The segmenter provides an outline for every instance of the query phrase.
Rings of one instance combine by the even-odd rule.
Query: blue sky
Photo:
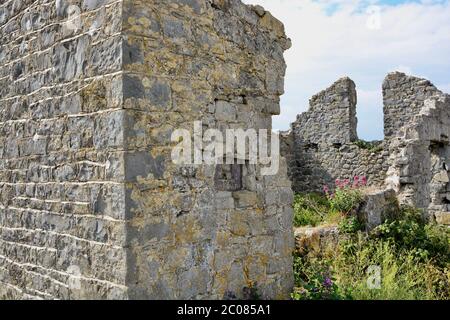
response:
[[[285,55],[288,66],[286,78],[286,92],[282,99],[282,114],[274,119],[274,128],[285,130],[300,112],[307,110],[309,98],[316,93],[324,89],[343,76],[348,76],[356,82],[358,93],[358,132],[361,139],[371,140],[383,138],[383,122],[381,85],[386,75],[390,72],[396,70],[429,79],[440,89],[445,92],[450,92],[450,0],[274,0],[243,0],[250,4],[260,4],[285,24],[287,35],[292,39],[293,47]]]

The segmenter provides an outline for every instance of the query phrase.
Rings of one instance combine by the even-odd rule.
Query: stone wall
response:
[[[289,162],[289,174],[293,182],[293,191],[300,192],[322,191],[324,185],[333,186],[336,179],[352,179],[356,176],[367,176],[369,185],[383,185],[385,177],[385,173],[388,167],[386,161],[388,153],[385,149],[385,145],[381,142],[372,150],[363,148],[356,144],[358,140],[356,131],[357,127],[356,109],[357,95],[354,82],[348,78],[343,78],[335,82],[332,86],[313,97],[310,102],[310,106],[308,111],[299,115],[291,127],[291,131],[283,133],[282,146],[282,153]]]
[[[128,229],[130,285],[134,297],[195,299],[204,298],[242,297],[244,287],[255,286],[263,298],[288,298],[292,283],[292,253],[293,246],[291,185],[286,175],[285,162],[278,176],[261,176],[259,166],[238,163],[238,184],[218,183],[217,178],[219,171],[234,170],[227,165],[219,166],[180,167],[173,164],[170,157],[173,144],[170,140],[172,130],[183,128],[193,132],[194,121],[202,121],[203,129],[216,128],[271,129],[271,115],[279,113],[279,97],[283,92],[284,63],[283,52],[291,43],[285,38],[283,25],[259,7],[244,6],[240,1],[124,1],[125,56],[131,56],[124,63],[124,107],[130,124],[125,143],[128,149],[125,160]],[[138,167],[138,163],[148,163],[146,167]]]
[[[350,179],[354,176],[361,175],[367,176],[369,184],[380,189],[393,188],[397,193],[401,204],[409,204],[424,210],[426,217],[434,217],[440,221],[448,221],[450,206],[450,141],[450,120],[449,95],[441,92],[427,80],[395,72],[388,75],[383,84],[383,91],[385,126],[385,140],[373,143],[373,147],[366,148],[357,142],[356,129],[356,94],[354,82],[347,78],[340,79],[328,89],[313,97],[309,111],[298,116],[290,131],[283,133],[282,152],[289,164],[288,169],[295,192],[303,192],[322,191],[323,185],[332,185],[335,179]]]
[[[450,213],[450,139],[450,95],[442,93],[433,86],[429,82],[412,77],[393,77],[388,78],[391,83],[397,81],[401,84],[408,83],[415,83],[417,87],[410,99],[414,101],[422,101],[421,109],[410,118],[410,122],[397,131],[396,138],[391,140],[390,149],[390,167],[387,174],[387,185],[397,191],[401,202],[424,209],[427,216],[436,218],[439,222],[447,223]],[[424,90],[431,94],[423,94]]]
[[[0,298],[60,298],[64,299],[87,298],[123,298],[127,296],[126,277],[126,245],[123,173],[121,124],[118,116],[122,107],[122,69],[121,1],[102,1],[103,5],[92,7],[90,1],[73,1],[81,11],[82,24],[67,25],[67,7],[64,1],[40,0],[8,0],[0,5],[0,232]]]
[[[313,96],[310,100],[309,110],[297,117],[297,121],[293,125],[293,130],[298,137],[301,137],[301,143],[308,144],[312,146],[321,144],[324,145],[341,145],[353,142],[357,140],[357,134],[356,130],[357,126],[356,110],[357,98],[355,82],[348,78],[341,78],[328,88]]]
[[[428,80],[406,75],[398,72],[394,72],[389,74],[385,79],[382,86],[383,92],[384,132],[386,141],[392,139],[399,131],[399,129],[412,122],[414,117],[422,110],[425,100],[437,94],[439,90]]]
[[[292,224],[292,192],[284,160],[277,176],[261,176],[260,167],[241,159],[243,164],[227,165],[176,166],[171,160],[172,131],[183,128],[193,131],[193,121],[202,121],[204,128],[271,128],[271,115],[279,113],[279,97],[283,92],[284,63],[283,51],[290,46],[281,23],[260,7],[245,6],[240,1],[194,0],[149,1],[127,0],[51,0],[27,1],[10,0],[0,4],[0,298],[42,299],[190,299],[242,297],[246,288],[254,287],[263,298],[288,298],[293,283],[292,266],[293,235]],[[238,184],[218,183],[218,173],[238,168]]]

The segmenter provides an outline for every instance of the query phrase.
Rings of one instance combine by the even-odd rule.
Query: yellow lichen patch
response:
[[[184,71],[184,57],[181,55],[175,54],[166,48],[152,48],[148,42],[144,42],[144,46],[145,48],[149,47],[144,59],[145,63],[145,72],[157,73],[167,75],[176,75]]]
[[[266,274],[266,267],[269,260],[268,256],[262,255],[256,255],[254,256],[249,256],[243,260],[243,265],[244,275],[247,283],[247,287],[251,288],[255,287],[259,283],[264,283],[267,277]]]
[[[284,37],[285,35],[285,31],[283,23],[274,17],[268,12],[266,12],[264,16],[260,19],[259,24],[270,31],[275,33],[276,36],[280,37]]]
[[[91,83],[82,89],[80,93],[81,98],[82,102],[82,108],[84,112],[94,112],[100,110],[106,109],[107,102],[106,97],[106,88],[103,82],[99,81],[96,81]]]
[[[192,217],[185,217],[182,222],[180,221],[173,225],[173,232],[175,235],[175,240],[177,244],[183,244],[195,242],[200,234],[199,225],[198,221]]]
[[[145,28],[149,28],[151,24],[151,22],[148,18],[144,17],[140,17],[137,21]]]
[[[234,211],[230,213],[229,225],[230,231],[231,233],[237,236],[245,236],[250,234],[250,227],[249,227],[247,218],[242,214],[243,213],[238,211]]]
[[[215,43],[214,45],[209,48],[211,52],[217,55],[218,57],[223,58],[224,58],[226,53],[224,47],[222,43]]]
[[[163,180],[154,179],[153,175],[151,174],[150,174],[146,177],[137,176],[137,183],[142,186],[144,186],[147,191],[151,190],[161,192],[166,192],[168,187],[168,185],[167,181]]]
[[[229,245],[230,241],[231,235],[229,232],[223,231],[219,231],[216,236],[216,242],[219,247],[226,247]]]
[[[151,85],[151,81],[148,79],[150,78],[144,77],[142,81],[142,83],[145,88],[149,88]]]
[[[171,270],[169,271],[175,272],[177,268],[182,268],[186,265],[188,261],[191,256],[191,252],[188,248],[184,247],[174,246],[166,249],[167,257],[165,260],[165,265],[168,266],[172,266]]]
[[[248,289],[249,288],[253,288],[255,285],[255,281],[251,280],[250,275],[250,274],[248,266],[248,262],[244,262],[243,265],[243,272]]]
[[[171,195],[166,192],[157,192],[161,190],[165,191],[164,187],[160,187],[160,189],[152,189],[153,186],[149,185],[149,188],[144,191],[140,191],[133,187],[131,194],[131,199],[133,203],[139,204],[140,214],[151,215],[155,215],[162,216],[166,207],[170,203]],[[145,188],[148,186],[145,184],[139,187]],[[131,210],[136,210],[135,208]]]
[[[135,17],[129,17],[127,21],[128,23],[128,27],[130,32],[132,33],[139,34],[144,32],[144,30],[141,25],[140,25]]]
[[[156,146],[151,149],[150,153],[153,158],[163,157],[166,159],[171,159],[172,147],[171,149],[170,145],[166,145],[164,146]],[[164,174],[164,177],[166,177],[166,174]],[[168,164],[170,163],[165,163]]]
[[[227,247],[230,243],[231,234],[229,232],[225,231],[218,231],[216,237],[216,241],[217,245],[221,248],[223,248]]]
[[[217,291],[221,297],[223,297],[228,289],[228,277],[226,272],[220,271],[222,272],[216,272],[214,275],[213,289],[216,293]]]

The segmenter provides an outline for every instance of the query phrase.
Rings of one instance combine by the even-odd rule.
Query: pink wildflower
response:
[[[367,184],[367,177],[366,176],[362,176],[361,179],[361,184],[362,186],[366,186]]]
[[[344,182],[344,187],[348,187],[350,184],[350,180],[349,179],[345,179]]]
[[[353,182],[353,187],[355,188],[359,187],[360,182],[359,180],[359,176],[355,176]]]

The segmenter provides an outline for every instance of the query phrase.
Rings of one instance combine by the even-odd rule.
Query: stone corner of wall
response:
[[[258,27],[268,32],[274,37],[284,50],[288,50],[292,45],[291,40],[287,37],[284,24],[263,7],[259,5],[244,4],[241,0],[212,0],[211,3],[213,7],[226,11],[229,11],[232,6],[236,7],[238,14],[242,16],[245,20],[251,21],[255,21]],[[243,11],[242,8],[246,8]]]
[[[335,82],[325,89],[317,93],[311,97],[310,102],[310,106],[313,105],[317,101],[331,94],[338,93],[343,93],[348,92],[349,94],[354,93],[356,94],[356,85],[354,81],[350,78],[348,76],[344,76],[335,81]]]

